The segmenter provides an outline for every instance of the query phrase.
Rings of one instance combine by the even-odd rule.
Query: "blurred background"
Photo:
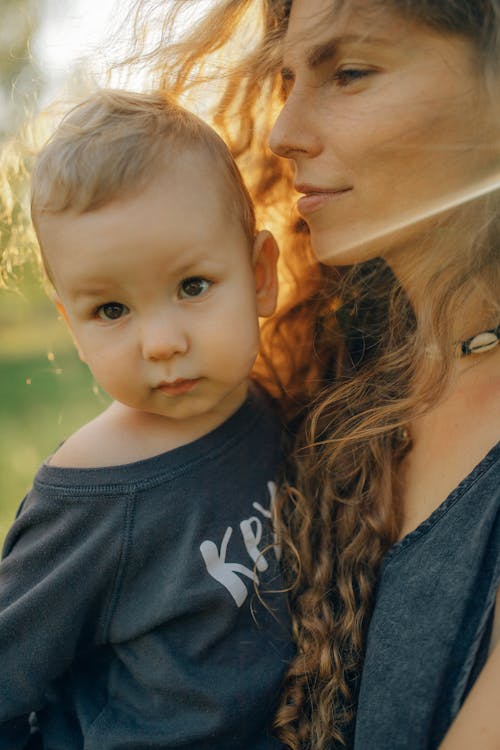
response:
[[[31,133],[33,120],[54,100],[64,104],[65,98],[78,96],[92,79],[103,83],[113,59],[121,57],[119,28],[128,11],[127,2],[111,0],[0,0],[0,157],[2,164],[0,183],[0,248],[3,263],[0,290],[0,546],[14,517],[16,510],[40,463],[65,437],[104,408],[107,400],[73,350],[71,341],[41,281],[28,221],[27,175],[33,143]]]

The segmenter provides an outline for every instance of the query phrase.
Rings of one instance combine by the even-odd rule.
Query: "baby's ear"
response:
[[[278,289],[277,266],[277,262],[279,254],[279,249],[273,235],[268,230],[261,230],[256,236],[254,243],[252,257],[257,300],[257,312],[260,317],[267,317],[273,314],[276,308]]]
[[[59,313],[64,319],[67,325],[71,335],[73,342],[78,354],[81,361],[85,363],[86,361],[82,351],[74,335],[72,328],[66,309],[57,294],[54,293],[53,298],[54,303]]]

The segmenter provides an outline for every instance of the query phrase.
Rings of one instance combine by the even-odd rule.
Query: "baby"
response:
[[[270,398],[249,379],[259,345],[258,316],[269,316],[275,310],[277,245],[269,231],[256,232],[252,203],[228,149],[215,132],[195,116],[161,96],[103,90],[70,111],[39,156],[33,175],[32,214],[47,274],[82,359],[114,401],[102,414],[74,434],[42,465],[7,537],[0,572],[0,750],[24,748],[36,723],[46,750],[99,750],[189,748],[204,750],[267,750],[281,746],[268,732],[282,676],[291,652],[286,607],[271,524],[274,483],[280,462],[280,424]],[[266,601],[254,594],[259,584]]]

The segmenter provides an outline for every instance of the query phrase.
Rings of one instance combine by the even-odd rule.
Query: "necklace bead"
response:
[[[482,332],[459,344],[459,352],[461,356],[466,356],[474,354],[480,354],[488,351],[494,348],[498,345],[500,338],[500,325],[494,329]]]

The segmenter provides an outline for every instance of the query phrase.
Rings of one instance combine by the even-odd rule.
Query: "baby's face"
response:
[[[138,196],[119,199],[87,214],[66,213],[43,216],[38,227],[52,279],[83,360],[87,363],[98,383],[116,400],[134,409],[178,420],[204,417],[212,422],[215,412],[224,420],[246,397],[247,377],[253,365],[259,345],[258,314],[268,314],[270,292],[256,294],[256,275],[262,279],[262,263],[273,266],[275,257],[262,254],[256,267],[248,241],[237,217],[231,221],[223,203],[223,191],[207,157],[188,153],[176,158],[175,167],[157,178]]]

